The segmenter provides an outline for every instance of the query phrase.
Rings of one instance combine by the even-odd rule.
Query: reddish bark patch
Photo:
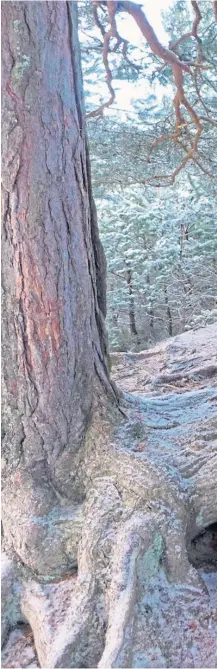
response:
[[[26,354],[28,365],[32,370],[34,367],[34,357],[35,349],[40,350],[40,355],[44,365],[46,365],[52,356],[57,356],[61,343],[61,324],[60,324],[63,300],[51,298],[47,293],[46,285],[40,279],[38,266],[32,254],[28,254],[21,253],[19,259],[16,286],[16,294],[18,301],[21,301],[26,327],[25,326],[26,344]]]

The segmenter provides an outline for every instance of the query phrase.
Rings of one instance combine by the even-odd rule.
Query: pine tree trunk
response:
[[[51,536],[34,521],[34,536],[29,514],[40,517],[48,513],[61,495],[77,501],[83,497],[82,487],[75,483],[75,459],[90,423],[94,401],[102,391],[114,396],[107,369],[106,337],[103,318],[105,314],[105,259],[98,235],[95,210],[91,192],[89,161],[86,143],[77,29],[77,4],[62,2],[28,2],[6,3],[2,7],[3,61],[3,85],[2,118],[4,130],[2,171],[3,179],[3,350],[4,421],[3,468],[4,495],[3,500],[3,521],[5,534],[22,560],[38,573],[63,572],[68,569],[70,561],[61,542],[54,532]]]
[[[98,235],[95,209],[92,197],[82,98],[82,88],[77,31],[77,8],[75,2],[2,2],[3,61],[3,252],[3,387],[4,391],[3,498],[3,640],[4,645],[3,666],[63,667],[215,667],[216,623],[202,579],[194,567],[190,548],[197,535],[216,520],[216,453],[214,449],[214,405],[216,390],[210,386],[217,367],[213,356],[215,337],[208,353],[209,359],[193,370],[209,380],[209,388],[180,395],[158,397],[156,390],[163,378],[156,380],[154,397],[118,399],[108,373],[105,328],[105,261]],[[192,360],[176,359],[176,349],[171,373],[172,383],[182,374],[192,373]],[[32,626],[21,637],[18,623]],[[164,359],[169,360],[170,348]]]

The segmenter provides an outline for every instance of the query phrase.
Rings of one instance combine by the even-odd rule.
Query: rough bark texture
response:
[[[20,618],[30,624],[37,653],[31,666],[54,667],[216,667],[217,599],[216,590],[217,550],[217,458],[216,383],[217,327],[211,326],[205,329],[179,336],[151,350],[136,354],[114,354],[114,379],[134,394],[123,395],[123,408],[126,414],[125,420],[112,422],[112,416],[97,417],[81,452],[82,473],[86,494],[85,503],[72,512],[72,507],[64,505],[57,521],[67,526],[72,544],[77,524],[77,548],[78,571],[67,578],[44,583],[41,578],[37,580],[20,568],[13,572],[13,563],[6,562],[6,567],[9,601],[14,601],[13,616],[18,615],[18,600],[20,607]],[[18,626],[10,635],[4,650],[4,667],[13,666],[13,658],[18,656],[25,659],[19,666],[26,666],[25,648],[31,654],[35,648]],[[176,378],[182,369],[182,382]]]
[[[7,2],[2,4],[3,46],[3,167],[4,221],[3,236],[4,340],[3,347],[4,369],[3,524],[4,533],[3,592],[3,667],[40,667],[216,667],[217,616],[211,586],[215,566],[216,488],[216,355],[216,330],[207,327],[206,334],[211,346],[195,336],[193,347],[180,337],[163,345],[165,370],[156,366],[157,349],[141,354],[151,362],[153,377],[149,385],[143,369],[142,356],[121,356],[128,379],[124,389],[128,389],[137,362],[143,379],[136,396],[124,394],[120,414],[112,400],[116,395],[107,373],[106,344],[103,321],[105,310],[105,265],[99,240],[90,187],[81,95],[80,68],[76,28],[76,2]],[[175,387],[175,394],[168,390],[169,384]]]
[[[3,154],[2,165],[3,187],[3,386],[4,395],[3,418],[3,480],[4,484],[3,511],[4,532],[21,559],[38,573],[49,574],[51,568],[58,573],[69,569],[72,559],[63,541],[54,530],[52,519],[50,528],[40,520],[50,515],[62,496],[79,501],[85,492],[75,478],[79,464],[77,454],[91,419],[93,404],[99,385],[112,394],[113,390],[108,380],[106,356],[106,339],[103,317],[105,313],[105,261],[98,234],[94,204],[92,198],[84,122],[81,74],[77,30],[77,3],[60,2],[4,2],[2,6],[2,92]]]

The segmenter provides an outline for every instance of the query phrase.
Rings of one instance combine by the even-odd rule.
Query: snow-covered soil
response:
[[[166,393],[181,393],[195,389],[204,388],[208,386],[217,387],[217,324],[195,330],[191,330],[185,333],[164,341],[152,348],[138,353],[113,353],[111,357],[112,361],[112,377],[125,392],[148,396],[152,396]]]

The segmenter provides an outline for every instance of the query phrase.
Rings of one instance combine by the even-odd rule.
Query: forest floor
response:
[[[171,338],[148,350],[137,353],[112,353],[112,378],[123,393],[123,405],[126,409],[127,420],[122,423],[117,430],[113,446],[116,447],[115,440],[124,446],[118,447],[142,465],[143,460],[156,467],[167,476],[169,484],[180,485],[180,494],[186,496],[191,485],[209,451],[208,468],[216,456],[217,414],[217,324]],[[185,658],[183,665],[180,658],[174,666],[215,667],[215,651],[213,645],[216,637],[217,605],[217,523],[212,519],[206,532],[198,535],[196,539],[189,544],[189,559],[203,581],[206,592],[196,604],[192,598],[192,610],[189,614],[189,622],[185,622],[183,616],[187,617],[184,598],[183,608],[184,614],[179,614],[173,632],[175,652],[177,626],[177,650],[182,635],[195,635],[195,657]],[[27,625],[21,625],[10,633],[4,650],[2,667],[35,667],[39,666],[34,646],[31,628]],[[170,620],[166,605],[162,602],[162,610],[165,620]],[[167,664],[156,664],[151,658],[145,666],[172,666]],[[187,597],[193,596],[195,588],[186,586]],[[197,628],[197,606],[201,616],[200,624],[202,629]],[[142,666],[134,656],[133,666]],[[196,605],[194,620],[192,616],[192,611]],[[160,585],[156,580],[156,592]],[[203,628],[204,640],[200,639]],[[139,423],[134,420],[137,414]],[[171,593],[168,601],[171,603]],[[197,651],[199,660],[197,665]]]
[[[112,366],[112,378],[122,390],[136,395],[152,397],[160,394],[181,393],[197,389],[197,390],[217,385],[217,324],[190,331],[166,340],[152,348],[138,353],[115,353],[111,354]]]

